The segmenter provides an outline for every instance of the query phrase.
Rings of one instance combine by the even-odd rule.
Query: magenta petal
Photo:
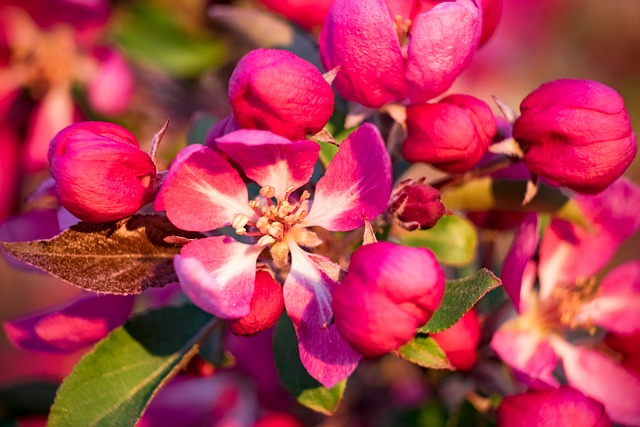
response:
[[[262,248],[257,246],[241,243],[228,236],[206,238],[194,241],[183,247],[181,255],[175,257],[174,264],[182,289],[192,302],[204,310],[221,318],[228,319],[245,317],[250,311],[250,303],[253,293],[256,271],[256,262]]]
[[[334,0],[323,27],[319,42],[320,56],[324,67],[328,70],[340,67],[334,82],[337,91],[345,98],[371,108],[377,108],[387,103],[404,99],[404,62],[397,34],[384,0],[357,1],[349,0]]]
[[[576,320],[588,323],[592,322],[606,330],[620,334],[630,334],[640,331],[640,261],[632,261],[619,266],[607,275],[600,284],[597,295],[593,300],[582,306]]]
[[[305,221],[306,225],[317,225],[332,231],[345,231],[354,229],[364,225],[364,219],[370,220],[386,209],[391,193],[391,162],[380,134],[376,127],[370,124],[364,124],[341,143],[339,150],[327,169],[325,174],[318,182],[311,209]]]
[[[242,167],[247,176],[261,186],[271,186],[275,188],[277,200],[283,198],[287,190],[291,186],[298,188],[307,183],[311,177],[321,147],[317,143],[308,140],[292,141],[268,131],[256,130],[239,130],[216,139],[216,146]]]
[[[539,391],[531,391],[523,394],[512,396],[507,396],[503,399],[497,412],[498,425],[502,427],[611,427],[611,422],[602,404],[585,396],[579,391],[567,386],[562,386],[558,389]]]
[[[99,295],[92,294],[80,298],[62,307],[50,308],[45,312],[10,321],[4,323],[5,332],[13,345],[20,349],[53,353],[71,353],[97,342],[106,336],[110,331],[123,324],[131,313],[135,296]]]
[[[98,63],[98,70],[89,83],[87,90],[87,96],[90,104],[98,113],[109,115],[117,115],[122,113],[126,110],[130,103],[135,89],[135,82],[130,69],[125,59],[122,54],[113,48],[103,46],[95,49],[93,55],[96,59]]]
[[[155,205],[156,210],[164,208],[170,221],[179,228],[190,231],[206,231],[216,229],[230,224],[234,217],[238,214],[243,214],[249,217],[256,216],[255,212],[248,206],[248,194],[246,186],[236,170],[225,160],[211,149],[207,147],[189,146],[184,149],[176,158],[166,178]]]
[[[593,226],[593,231],[587,231],[577,226],[562,220],[553,220],[543,237],[540,249],[540,266],[539,270],[541,289],[541,298],[545,299],[550,293],[555,283],[574,284],[578,277],[591,277],[608,262],[622,242],[640,228],[640,186],[622,177],[597,196],[580,196],[576,199]]]
[[[480,13],[476,5],[470,0],[458,0],[454,2],[442,2],[429,11],[418,15],[413,24],[411,36],[408,47],[405,78],[408,98],[414,103],[425,102],[446,91],[457,77],[468,65],[477,49],[480,37],[481,23]]]
[[[523,382],[537,389],[554,388],[560,384],[552,375],[557,361],[555,353],[549,343],[534,332],[511,330],[508,324],[494,333],[491,342],[491,347],[505,363],[511,366],[516,376]]]
[[[522,302],[522,287],[526,268],[536,251],[538,242],[538,219],[536,214],[532,213],[527,215],[519,227],[504,262],[501,277],[504,289],[519,312],[523,311]]]
[[[552,344],[558,355],[562,359],[565,376],[571,386],[581,391],[586,395],[603,403],[612,421],[627,425],[640,425],[640,377],[623,367],[615,360],[600,352],[583,347],[574,346],[561,339],[553,339]]]
[[[315,378],[326,387],[332,387],[340,381],[346,378],[354,371],[361,356],[353,350],[343,337],[339,333],[332,321],[333,314],[331,304],[333,291],[339,284],[321,271],[311,257],[321,260],[328,260],[322,256],[306,254],[298,245],[293,244],[289,246],[292,258],[292,268],[284,284],[284,297],[286,310],[296,330],[299,343],[299,350],[302,363],[311,376]]]

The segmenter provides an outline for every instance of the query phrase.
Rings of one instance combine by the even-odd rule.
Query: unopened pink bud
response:
[[[591,194],[599,193],[620,177],[635,157],[637,148],[629,117],[621,97],[615,90],[598,82],[587,80],[562,79],[544,84],[527,96],[520,105],[521,115],[514,124],[513,135],[525,153],[524,162],[530,171],[539,176],[550,179],[577,192]]]
[[[335,291],[333,297],[334,320],[338,330],[356,351],[368,357],[377,357],[389,352],[408,342],[415,336],[417,328],[425,324],[440,303],[444,290],[444,274],[430,249],[405,247],[388,242],[378,242],[362,246],[356,250],[352,257],[348,272],[342,283]]]
[[[51,142],[48,155],[51,165],[51,172],[56,184],[56,191],[63,206],[80,219],[87,222],[96,223],[118,220],[134,214],[153,197],[153,184],[156,173],[155,166],[149,155],[140,149],[137,140],[129,131],[115,124],[99,122],[80,122],[63,129]]]
[[[479,0],[482,11],[482,28],[479,46],[481,47],[486,44],[493,35],[497,27],[501,17],[503,7],[502,0]]]
[[[397,185],[392,194],[389,204],[389,211],[398,224],[402,227],[410,231],[418,229],[424,230],[433,227],[444,214],[446,210],[441,201],[441,196],[438,190],[424,183],[424,177],[416,181],[410,179],[404,180]]]
[[[505,397],[497,411],[498,427],[562,427],[566,426],[585,427],[610,427],[612,423],[602,404],[584,395],[579,391],[567,386],[562,386],[557,389],[538,391],[531,391],[523,394]]]
[[[477,360],[477,348],[480,338],[480,324],[475,310],[471,308],[461,319],[448,329],[432,335],[432,337],[446,354],[447,357],[457,370],[469,370],[474,366]]]
[[[282,286],[274,279],[268,271],[264,270],[257,270],[254,288],[254,293],[250,303],[250,310],[249,314],[242,318],[227,322],[232,332],[236,335],[253,335],[271,327],[276,323],[283,311],[284,307],[284,302]]]
[[[235,119],[240,128],[249,129],[267,130],[292,140],[299,140],[310,134],[315,134],[324,128],[333,113],[334,103],[333,91],[318,69],[308,62],[287,51],[272,49],[258,49],[248,53],[240,60],[229,80],[229,98]]]
[[[331,5],[332,0],[259,0],[268,8],[280,14],[304,28],[310,30],[319,29],[322,25]]]
[[[407,107],[407,137],[404,143],[402,152],[405,159],[411,162],[425,162],[450,173],[462,173],[467,171],[477,164],[485,153],[496,131],[496,123],[495,118],[489,106],[482,101],[469,95],[458,94],[448,96],[437,103],[416,104]]]

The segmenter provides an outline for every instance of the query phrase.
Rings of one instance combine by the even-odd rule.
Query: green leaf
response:
[[[570,221],[587,229],[591,228],[589,222],[585,217],[578,204],[567,196],[559,189],[540,184],[536,195],[527,205],[521,206],[526,190],[526,181],[504,180],[494,180],[488,176],[484,178],[476,179],[457,187],[448,188],[442,192],[442,202],[448,210],[487,211],[493,210],[527,212],[532,211],[552,214],[556,217]]]
[[[399,238],[404,245],[415,247],[426,247],[432,250],[436,256],[437,260],[441,263],[454,266],[460,266],[468,264],[474,260],[478,239],[476,229],[467,219],[453,215],[446,215],[441,218],[433,228],[425,230],[408,231],[394,225],[390,234]]]
[[[444,352],[433,338],[419,334],[417,337],[408,343],[398,348],[398,355],[402,358],[423,367],[433,369],[444,369],[455,370],[455,368],[450,362]]]
[[[299,403],[315,411],[328,415],[333,414],[337,409],[346,388],[346,379],[329,389],[325,388],[316,380],[310,376],[300,361],[298,346],[295,330],[289,318],[284,314],[276,327],[274,339],[274,349],[276,364],[280,377],[288,391],[295,397]]]
[[[173,266],[173,257],[180,252],[181,246],[170,243],[165,239],[186,240],[201,237],[199,233],[184,232],[172,225],[166,217],[158,215],[136,215],[130,218],[116,222],[98,224],[80,223],[71,227],[52,239],[27,242],[0,242],[0,246],[12,256],[77,286],[90,291],[121,295],[138,294],[150,287],[159,287],[178,281]]]
[[[125,49],[127,56],[135,61],[160,68],[173,76],[186,78],[199,76],[203,71],[222,64],[227,56],[224,44],[209,33],[192,28],[187,28],[178,20],[175,12],[170,8],[157,5],[147,1],[129,2],[115,21],[114,35],[118,43]]]
[[[65,379],[57,394],[48,423],[48,427],[134,426],[156,393],[198,352],[199,344],[218,320],[191,304],[179,307],[170,307],[148,312],[135,317],[104,339],[76,365],[71,375]]]
[[[419,332],[426,333],[436,333],[442,331],[451,327],[468,311],[488,292],[502,284],[501,280],[494,275],[491,271],[483,268],[474,275],[455,280],[446,281],[445,292],[441,303],[426,325],[419,329]]]

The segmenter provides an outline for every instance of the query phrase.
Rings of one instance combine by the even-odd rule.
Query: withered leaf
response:
[[[136,215],[130,218],[116,222],[98,224],[80,223],[69,228],[54,238],[27,242],[0,242],[5,251],[15,257],[83,289],[96,292],[123,295],[138,294],[150,287],[160,287],[178,281],[173,266],[173,257],[180,252],[181,246],[166,242],[168,236],[190,239],[204,237],[198,233],[185,232],[173,226],[166,217],[158,215]]]

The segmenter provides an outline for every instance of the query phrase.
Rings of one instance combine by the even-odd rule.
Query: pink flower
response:
[[[427,103],[410,105],[407,109],[407,137],[403,146],[402,152],[405,159],[411,162],[425,162],[445,171],[453,173],[463,173],[475,166],[486,152],[496,132],[496,122],[493,114],[489,106],[481,100],[468,95],[457,94],[448,96],[437,103],[431,104]]]
[[[386,208],[391,188],[391,171],[390,160],[380,135],[374,126],[365,123],[341,144],[338,153],[316,185],[313,199],[308,191],[295,192],[309,181],[319,154],[319,144],[308,140],[292,141],[265,131],[243,129],[216,139],[217,147],[243,168],[246,175],[261,187],[260,195],[250,202],[246,186],[239,174],[227,161],[208,147],[190,146],[183,150],[174,161],[156,202],[156,209],[165,208],[172,223],[185,230],[202,231],[212,230],[231,225],[241,242],[229,235],[205,238],[188,243],[175,259],[175,267],[183,289],[192,301],[204,310],[226,319],[240,318],[249,314],[256,276],[256,262],[260,254],[268,247],[275,267],[284,268],[291,262],[291,269],[284,284],[284,299],[286,310],[296,329],[302,363],[312,376],[326,386],[332,386],[352,372],[360,356],[350,348],[331,323],[332,316],[331,301],[338,280],[323,267],[332,264],[327,258],[306,252],[300,246],[311,249],[322,243],[308,227],[319,226],[331,231],[347,231],[363,226],[365,218],[372,219]]]
[[[319,29],[328,13],[332,0],[259,0],[268,8],[284,16],[307,30],[312,30]]]
[[[250,52],[239,61],[229,81],[229,98],[235,119],[240,128],[266,130],[293,140],[302,139],[305,135],[318,133],[328,122],[333,112],[334,102],[333,91],[320,72],[310,63],[287,51],[272,49],[258,49]]]
[[[409,179],[401,181],[394,190],[389,203],[389,212],[397,223],[402,227],[408,230],[424,229],[428,229],[434,226],[445,213],[445,208],[441,201],[441,196],[439,191],[429,185],[424,183],[424,177],[416,181]]]
[[[482,30],[479,45],[481,47],[486,44],[493,35],[501,18],[503,6],[503,0],[479,0],[482,8]]]
[[[497,412],[498,422],[498,427],[563,427],[567,426],[582,427],[611,427],[611,422],[602,405],[598,402],[585,396],[577,390],[570,387],[563,386],[557,389],[542,391],[528,392],[520,395],[508,396],[503,399]]]
[[[576,199],[595,229],[588,231],[562,220],[553,219],[544,233],[539,249],[539,260],[537,264],[531,259],[538,248],[538,223],[535,215],[529,215],[518,231],[504,264],[502,275],[503,285],[520,315],[507,323],[493,335],[491,345],[501,358],[512,367],[519,378],[536,388],[556,388],[560,382],[552,375],[557,363],[561,361],[568,384],[604,404],[608,414],[614,422],[625,424],[640,424],[640,376],[622,365],[613,357],[585,345],[579,346],[568,340],[564,335],[580,329],[590,330],[595,326],[617,334],[632,334],[640,331],[640,263],[636,261],[629,262],[615,269],[598,284],[594,278],[595,273],[606,264],[622,241],[640,229],[640,188],[629,181],[620,178],[598,196],[582,196]],[[537,277],[539,281],[539,292],[533,289]]]
[[[128,65],[122,54],[115,49],[104,46],[100,46],[93,50],[92,55],[97,62],[97,70],[90,80],[87,87],[87,95],[89,103],[98,113],[108,115],[115,115],[122,114],[126,110],[130,103],[135,89],[135,82]]]
[[[250,310],[249,314],[241,318],[227,321],[230,329],[235,335],[253,335],[271,327],[275,324],[281,315],[284,309],[284,301],[283,297],[282,286],[274,279],[269,271],[260,268],[256,273],[253,296],[250,303]]]
[[[480,325],[478,317],[475,310],[471,309],[457,322],[449,328],[443,331],[433,334],[432,338],[436,341],[454,367],[459,370],[470,370],[475,364],[478,358],[477,349],[480,339]]]
[[[51,165],[51,172],[56,184],[56,192],[63,206],[78,218],[84,221],[96,223],[117,220],[134,214],[153,197],[156,171],[155,166],[149,155],[140,149],[137,140],[129,131],[115,124],[100,122],[81,122],[62,129],[51,142],[48,155]]]
[[[337,90],[346,100],[358,102],[367,107],[376,108],[388,103],[402,101],[408,98],[412,103],[424,102],[446,91],[458,75],[466,68],[478,46],[481,29],[481,14],[474,0],[460,0],[440,2],[411,2],[415,7],[407,7],[410,2],[388,2],[388,7],[384,0],[334,0],[320,35],[320,52],[322,63],[326,69],[340,68],[334,83]]]
[[[378,242],[362,246],[354,252],[350,263],[349,270],[341,285],[334,293],[333,304],[335,323],[338,330],[355,350],[367,357],[375,357],[383,355],[405,344],[415,336],[417,328],[423,326],[440,303],[444,290],[444,274],[430,249],[405,247],[388,242]]]
[[[527,96],[520,105],[521,115],[514,124],[513,136],[519,143],[525,153],[524,162],[532,173],[549,179],[578,192],[592,194],[601,192],[622,175],[635,156],[637,150],[635,137],[623,100],[616,91],[600,83],[587,80],[562,79],[544,84]]]

